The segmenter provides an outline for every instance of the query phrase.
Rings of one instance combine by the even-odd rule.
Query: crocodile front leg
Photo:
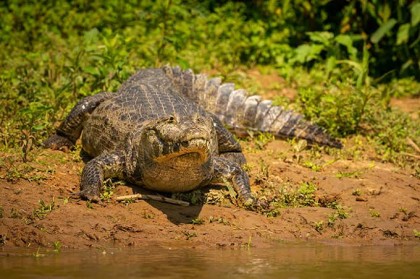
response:
[[[81,182],[80,186],[81,190],[79,194],[81,198],[96,201],[100,201],[100,193],[103,186],[104,179],[116,177],[123,178],[123,168],[125,160],[124,156],[117,154],[103,154],[93,159],[86,164],[83,170],[81,178]]]
[[[43,143],[44,147],[54,149],[61,149],[72,148],[78,138],[79,138],[83,128],[83,122],[86,116],[94,110],[99,104],[115,95],[109,92],[103,92],[95,95],[86,97],[79,101],[66,118],[57,129],[55,134],[51,136]]]
[[[247,174],[240,166],[237,162],[230,161],[229,159],[222,157],[218,157],[214,159],[214,176],[211,183],[231,183],[234,189],[245,206],[251,206],[255,201],[251,193],[250,186],[249,178]]]
[[[224,158],[230,161],[235,162],[241,166],[245,164],[246,162],[245,156],[243,155],[241,146],[240,146],[239,142],[235,140],[234,136],[227,130],[216,116],[211,115],[215,126],[217,136],[219,156]]]

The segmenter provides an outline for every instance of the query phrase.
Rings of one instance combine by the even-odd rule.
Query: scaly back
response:
[[[341,148],[342,144],[337,140],[328,135],[324,129],[304,119],[303,116],[290,110],[286,110],[279,106],[274,106],[270,100],[264,100],[258,95],[249,96],[245,90],[241,89],[235,89],[233,83],[222,83],[220,78],[208,78],[203,74],[196,75],[190,70],[183,71],[178,67],[174,67],[164,66],[162,69],[169,78],[173,81],[174,85],[179,92],[201,106],[208,111],[217,115],[220,120],[231,129],[238,130],[251,130],[271,133],[280,138],[299,138],[308,140],[309,142]]]

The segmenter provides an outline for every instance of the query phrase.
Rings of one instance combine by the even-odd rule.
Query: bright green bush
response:
[[[174,64],[197,71],[214,69],[227,74],[238,68],[268,65],[283,75],[290,84],[298,88],[300,108],[306,116],[328,128],[332,134],[339,136],[375,131],[377,141],[395,151],[404,149],[394,138],[409,135],[417,140],[412,128],[408,128],[399,133],[381,124],[381,119],[396,120],[392,111],[384,104],[392,96],[418,96],[420,89],[415,74],[418,69],[418,2],[398,1],[391,3],[374,0],[331,1],[327,0],[270,1],[194,1],[168,0],[146,1],[95,0],[55,1],[6,0],[0,2],[0,125],[2,129],[0,136],[0,148],[5,149],[21,147],[23,136],[29,133],[38,145],[80,98],[102,91],[115,91],[121,83],[138,68]],[[408,78],[393,81],[390,86],[376,83],[400,75]],[[393,127],[415,127],[409,119]]]

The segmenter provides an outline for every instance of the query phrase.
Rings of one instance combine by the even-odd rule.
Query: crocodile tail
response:
[[[323,128],[304,119],[303,116],[290,110],[286,110],[282,107],[273,105],[271,100],[264,100],[259,96],[255,95],[249,96],[245,90],[241,89],[235,89],[233,83],[222,83],[220,78],[209,78],[205,75],[201,74],[196,75],[190,70],[183,71],[178,67],[173,68],[166,66],[163,69],[168,76],[172,78],[177,89],[190,99],[199,104],[208,111],[213,113],[226,125],[231,129],[239,131],[246,131],[251,130],[271,133],[280,138],[297,138],[304,139],[311,143],[330,146],[337,148],[343,148],[340,141],[330,136]]]

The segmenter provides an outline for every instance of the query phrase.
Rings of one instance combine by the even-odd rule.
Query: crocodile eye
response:
[[[174,116],[170,116],[168,120],[169,120],[169,122],[173,123],[175,120]]]

